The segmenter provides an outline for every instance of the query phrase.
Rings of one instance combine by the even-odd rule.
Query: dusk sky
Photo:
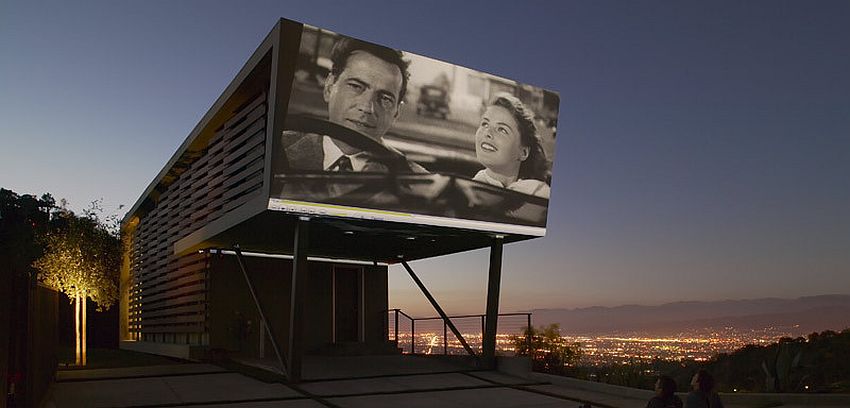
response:
[[[51,193],[80,209],[101,196],[110,211],[122,203],[130,208],[278,20],[283,17],[557,91],[562,96],[547,237],[505,246],[501,311],[635,303],[653,305],[671,301],[788,297],[850,292],[850,1],[655,2],[561,1],[464,2],[194,1],[118,1],[40,2],[4,0],[0,10],[0,187],[31,194]],[[410,264],[450,314],[484,312],[488,251],[475,251]],[[436,315],[400,266],[390,267],[390,305],[419,316]]]

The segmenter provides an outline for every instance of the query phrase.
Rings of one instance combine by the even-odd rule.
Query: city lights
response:
[[[760,329],[739,329],[731,327],[695,329],[663,335],[643,333],[627,333],[580,335],[567,334],[562,336],[566,344],[579,344],[581,357],[580,364],[587,366],[601,366],[651,361],[657,359],[668,361],[707,361],[721,353],[729,353],[748,345],[765,345],[773,343],[784,337],[792,337],[800,333],[793,333],[793,328],[767,327]],[[443,332],[430,330],[415,333],[415,353],[420,354],[466,354],[462,346],[449,332],[447,338],[447,345],[443,345]],[[498,333],[497,338],[497,350],[506,355],[512,355],[515,350],[515,338],[522,335],[520,329],[513,333]],[[482,339],[481,332],[462,332],[466,341],[475,349],[480,349]],[[406,353],[410,352],[411,334],[400,331],[398,341],[400,346]]]

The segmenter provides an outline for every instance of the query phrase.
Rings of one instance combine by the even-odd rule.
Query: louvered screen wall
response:
[[[178,258],[172,254],[175,242],[255,197],[262,191],[266,130],[266,94],[258,96],[236,111],[215,134],[204,151],[189,161],[188,166],[158,198],[154,208],[142,217],[133,232],[130,254],[131,272],[134,282],[130,293],[129,316],[129,330],[138,340],[185,344],[207,344],[206,328],[208,253],[196,253]]]

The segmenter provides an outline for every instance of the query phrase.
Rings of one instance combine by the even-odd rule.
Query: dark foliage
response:
[[[580,349],[578,344],[569,344],[561,337],[558,324],[552,324],[541,328],[526,327],[522,335],[512,337],[512,341],[515,347],[516,355],[530,355],[532,360],[532,367],[533,371],[562,375],[570,375],[572,369],[576,364],[580,356]]]
[[[30,195],[19,195],[12,191],[0,188],[0,264],[4,265],[4,272],[20,278],[27,278],[33,271],[30,266],[35,259],[42,255],[43,249],[37,238],[39,233],[47,230],[50,217],[50,211],[55,205],[54,199],[47,193],[40,198]]]
[[[806,337],[782,338],[778,342],[763,346],[749,345],[730,353],[719,354],[708,362],[687,361],[667,361],[658,359],[651,361],[635,361],[625,364],[596,367],[576,367],[571,375],[582,379],[638,388],[652,389],[657,375],[665,374],[675,379],[681,392],[689,391],[690,379],[698,369],[706,369],[714,375],[717,385],[717,391],[723,392],[844,393],[850,392],[850,328],[839,332],[829,330],[819,333],[813,333]]]

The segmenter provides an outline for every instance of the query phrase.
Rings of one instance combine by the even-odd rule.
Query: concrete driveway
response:
[[[347,408],[374,407],[473,407],[506,408],[518,407],[545,408],[565,407],[576,408],[587,404],[599,408],[643,408],[653,392],[536,373],[488,371],[479,370],[459,359],[438,359],[419,356],[361,356],[357,357],[315,357],[305,361],[305,380],[297,385],[276,381],[282,376],[237,368],[251,376],[208,364],[188,363],[140,367],[59,371],[47,401],[47,407],[164,407],[187,406],[222,407],[343,407]],[[850,407],[850,395],[737,395],[723,394],[724,402],[728,408],[748,408],[769,406],[800,407]]]
[[[306,381],[297,385],[263,381],[207,364],[180,364],[175,365],[89,370],[60,371],[52,387],[47,406],[60,408],[73,407],[163,407],[186,406],[223,407],[394,407],[537,407],[541,408],[576,407],[580,404],[574,399],[534,390],[540,383],[492,371],[471,371],[430,373],[426,371],[395,374],[377,374],[361,378],[342,378]]]

